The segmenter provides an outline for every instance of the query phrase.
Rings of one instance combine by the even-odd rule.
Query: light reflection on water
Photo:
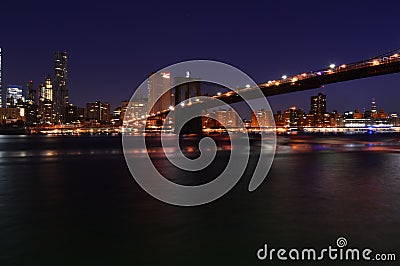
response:
[[[360,138],[352,137],[278,137],[277,154],[270,172],[264,183],[255,191],[250,193],[246,190],[252,171],[247,172],[233,190],[220,199],[210,204],[195,208],[182,208],[166,205],[150,197],[135,183],[126,166],[122,152],[121,138],[115,137],[60,137],[30,136],[26,137],[0,136],[0,265],[115,265],[117,261],[124,265],[192,265],[195,258],[199,265],[256,265],[255,251],[266,242],[276,247],[318,247],[333,244],[339,235],[346,237],[351,246],[370,247],[376,250],[392,252],[397,251],[400,244],[400,233],[398,229],[400,222],[400,170],[399,139],[395,137]],[[203,179],[217,171],[212,168],[202,176],[189,177],[187,173],[177,171],[167,164],[160,147],[150,141],[150,153],[154,155],[154,163],[170,174],[173,181],[184,182],[191,178]],[[197,153],[197,146],[189,140],[182,145],[186,154]],[[226,142],[222,141],[221,153],[225,156],[230,147]],[[146,150],[131,149],[132,154],[142,155]],[[260,144],[256,141],[252,141],[254,147]],[[169,151],[173,152],[174,147],[168,147]],[[251,166],[257,162],[250,160]]]
[[[372,139],[368,141],[364,140],[350,139],[345,137],[339,138],[300,138],[278,137],[277,142],[277,153],[296,153],[319,152],[353,152],[357,151],[380,152],[400,152],[400,138]],[[78,146],[76,150],[68,147],[61,149],[47,149],[45,145],[31,148],[27,136],[0,136],[0,158],[48,157],[71,156],[105,155],[105,154],[118,155],[122,154],[122,149],[113,147],[106,149],[99,148],[83,149]],[[126,154],[154,154],[173,153],[177,151],[177,147],[167,146],[168,147],[151,146],[146,149],[137,148],[125,149]],[[198,153],[197,141],[191,143],[186,143],[182,148],[183,154]],[[222,151],[228,151],[232,148],[225,137],[225,142],[218,146],[217,150]],[[43,136],[47,143],[55,142],[61,137],[55,137]],[[10,142],[17,145],[24,149],[14,148],[8,145]],[[256,146],[260,144],[256,141],[252,144]]]

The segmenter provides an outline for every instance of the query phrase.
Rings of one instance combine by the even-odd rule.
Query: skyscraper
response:
[[[322,126],[323,124],[323,117],[326,112],[326,95],[322,93],[318,93],[318,95],[316,96],[312,96],[311,99],[311,107],[310,114],[314,115],[315,122],[315,126]]]
[[[34,88],[33,82],[31,79],[27,84],[27,90],[26,109],[26,119],[27,125],[31,126],[32,125],[36,125],[37,123],[38,112],[37,97],[36,91]]]
[[[283,113],[285,123],[285,127],[290,127],[294,128],[302,126],[301,125],[303,115],[303,111],[300,109],[295,108],[297,107],[292,107],[284,111],[284,115]]]
[[[379,114],[378,113],[375,99],[373,98],[371,102],[371,111],[368,113],[370,113],[370,117],[374,118],[378,118]],[[364,112],[367,113],[367,112],[368,111]]]
[[[233,110],[229,108],[228,110],[224,109],[220,109],[216,111],[215,112],[215,118],[221,126],[228,127],[226,128],[232,127],[236,127],[238,123],[237,119],[238,119],[236,114]]]
[[[34,88],[32,79],[31,81],[30,79],[27,84],[27,97],[26,101],[28,105],[33,105],[37,104],[37,100],[36,91]]]
[[[272,127],[274,124],[274,117],[272,111],[262,109],[255,112],[252,112],[251,126],[254,127],[265,128]]]
[[[375,99],[373,98],[371,102],[371,112],[373,113],[377,113],[377,108]]]
[[[171,87],[171,78],[169,72],[162,72],[160,73],[155,73],[151,75],[148,79],[148,107],[150,108],[149,113],[151,114],[163,111],[168,109],[173,103],[173,95]]]
[[[53,87],[50,75],[48,75],[45,80],[45,84],[44,85],[42,84],[40,85],[39,98],[41,101],[46,100],[53,101],[54,97],[53,99],[54,92],[53,94]]]
[[[67,52],[59,52],[55,52],[54,71],[54,87],[53,91],[54,111],[54,123],[65,123],[65,112],[69,102],[67,75]]]
[[[50,76],[51,75],[48,75],[43,86],[43,84],[40,85],[39,98],[39,109],[40,123],[45,124],[50,124],[54,123],[54,114],[53,93],[53,89],[52,82]]]
[[[121,109],[121,121],[125,119],[126,116],[127,121],[130,120],[138,120],[143,119],[146,117],[147,113],[147,99],[143,98],[141,92],[139,91],[140,92],[136,93],[134,98],[129,102],[122,102]]]
[[[312,96],[311,99],[311,109],[310,113],[314,114],[314,115],[327,113],[326,112],[326,95],[322,93],[318,93],[318,95],[316,96]]]
[[[2,52],[0,47],[0,108],[3,107],[2,102]]]

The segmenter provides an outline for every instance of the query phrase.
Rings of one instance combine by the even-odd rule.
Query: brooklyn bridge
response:
[[[247,86],[243,88],[228,91],[224,93],[220,93],[210,96],[228,104],[244,101],[244,98],[249,99],[257,97],[263,94],[265,97],[307,90],[319,88],[325,85],[330,84],[359,79],[396,73],[400,72],[400,48],[389,52],[360,61],[352,63],[347,63],[339,65],[332,64],[325,68],[318,70],[306,72],[291,76],[283,76],[277,79],[267,81],[256,86]],[[146,120],[160,125],[163,124],[165,119],[172,108],[168,108],[154,113],[149,114]],[[195,118],[186,128],[187,133],[201,131],[200,120]],[[195,86],[196,90],[195,96],[200,96],[198,86]],[[253,93],[261,88],[262,94]],[[176,104],[183,99],[175,99]],[[182,93],[176,93],[180,98]],[[191,108],[190,105],[184,108]]]

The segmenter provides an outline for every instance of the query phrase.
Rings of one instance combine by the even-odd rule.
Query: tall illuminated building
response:
[[[53,95],[53,89],[52,82],[49,74],[45,80],[45,84],[41,84],[39,87],[39,114],[40,120],[38,121],[42,124],[53,124],[54,120],[54,116]]]
[[[34,85],[32,80],[29,80],[27,84],[27,94],[26,103],[29,105],[33,105],[37,104],[36,99],[37,101],[36,90],[34,89]]]
[[[48,75],[45,80],[45,83],[40,85],[39,98],[40,101],[48,100],[49,101],[53,101],[53,88],[52,81],[50,77],[50,75]]]
[[[285,127],[298,127],[299,125],[299,111],[300,109],[295,108],[297,107],[292,107],[286,110],[285,110],[283,114],[285,123]]]
[[[371,102],[371,109],[370,114],[372,115],[369,115],[373,118],[378,118],[378,115],[376,103],[375,99],[373,98]],[[367,112],[366,110],[365,114]]]
[[[312,96],[311,99],[311,109],[310,113],[315,114],[322,114],[326,113],[326,95],[322,93],[318,93],[318,95],[316,96]]]
[[[2,51],[0,47],[0,108],[3,107],[2,102]]]
[[[23,90],[22,86],[18,85],[8,85],[7,89],[6,90],[6,108],[14,108],[18,107],[22,108],[24,107],[25,99],[23,94]]]
[[[254,112],[252,112],[251,126],[257,128],[267,128],[272,126],[273,124],[274,126],[274,117],[272,111],[268,110],[261,109]]]
[[[129,120],[138,120],[146,118],[147,112],[147,99],[143,98],[141,93],[140,92],[136,93],[134,98],[129,102],[122,102],[121,109],[121,120],[124,120],[125,116],[127,118],[127,122]],[[129,107],[129,112],[128,110]]]
[[[373,113],[377,113],[377,108],[375,99],[373,98],[371,102],[371,112]]]
[[[34,89],[34,85],[32,80],[29,80],[27,84],[27,89],[26,108],[26,119],[27,125],[36,125],[37,123],[38,112],[37,97],[36,90]]]
[[[54,57],[54,81],[53,85],[54,85],[53,93],[54,121],[56,123],[65,123],[65,114],[69,101],[68,87],[67,68],[67,52],[60,52],[56,51]]]
[[[326,95],[322,93],[318,93],[318,95],[316,96],[312,96],[311,99],[311,107],[310,114],[314,115],[315,121],[315,126],[322,126],[323,124],[323,117],[326,112]]]
[[[155,114],[164,110],[168,110],[168,109],[173,103],[173,93],[171,87],[171,77],[169,72],[158,72],[151,75],[148,79],[148,105],[150,109],[150,114]]]
[[[226,110],[224,109],[220,109],[216,111],[215,112],[215,118],[222,126],[229,127],[235,127],[238,125],[237,116],[235,112],[231,109]]]

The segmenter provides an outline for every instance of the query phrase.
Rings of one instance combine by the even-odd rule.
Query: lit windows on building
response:
[[[69,102],[68,82],[67,73],[67,52],[60,52],[56,51],[54,55],[54,82],[53,95],[54,109],[55,123],[64,123],[66,119],[65,116],[66,116],[65,112],[67,109]]]
[[[169,72],[158,72],[151,75],[148,79],[148,102],[150,110],[150,114],[156,114],[157,112],[161,112],[168,109],[173,103],[173,94],[171,86],[171,76]]]
[[[105,124],[109,123],[111,120],[110,108],[110,104],[99,101],[95,101],[97,102],[90,102],[86,104],[86,120],[87,120],[91,122]]]
[[[326,105],[326,95],[322,93],[318,93],[318,95],[316,96],[312,96],[311,99],[311,103],[310,114],[314,115],[315,122],[314,123],[316,127],[323,127],[324,125],[324,114],[325,114],[327,110]]]
[[[0,124],[7,124],[14,123],[18,121],[26,122],[25,108],[1,108],[0,106]]]
[[[254,128],[260,128],[260,129],[273,127],[274,125],[274,117],[271,110],[264,110],[262,109],[252,113],[251,126]]]
[[[238,119],[240,119],[237,115],[235,111],[232,109],[219,109],[212,112],[207,115],[210,119],[204,120],[203,118],[204,127],[209,128],[215,127],[218,128],[224,127],[227,128],[234,128],[239,126],[239,122]],[[207,124],[204,123],[207,122]]]
[[[32,80],[29,80],[27,84],[27,96],[26,103],[29,105],[33,105],[37,104],[36,100],[37,98],[36,94],[36,90],[34,89],[34,85]]]
[[[3,107],[2,100],[2,51],[0,47],[0,108]]]
[[[41,124],[45,124],[49,125],[54,123],[54,116],[53,95],[53,88],[51,79],[49,74],[45,80],[45,83],[40,85],[39,88],[39,123]]]
[[[18,85],[8,85],[7,89],[6,90],[6,106],[7,108],[24,107],[25,99],[24,95],[23,94],[23,90],[22,86]]]

